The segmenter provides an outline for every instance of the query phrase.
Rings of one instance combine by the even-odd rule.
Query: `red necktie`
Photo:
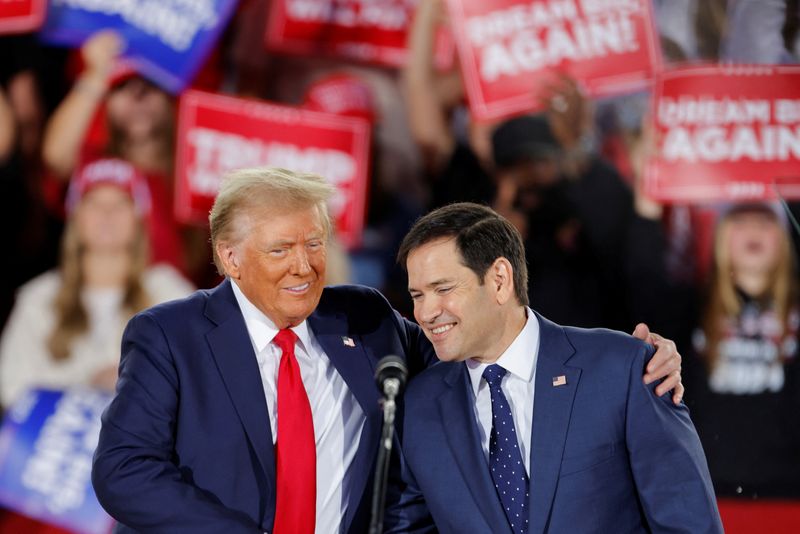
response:
[[[282,329],[273,340],[282,352],[277,381],[277,438],[276,449],[277,483],[276,511],[273,534],[313,534],[315,530],[316,492],[316,455],[315,440],[311,408],[295,355],[294,349],[297,336],[291,329]]]

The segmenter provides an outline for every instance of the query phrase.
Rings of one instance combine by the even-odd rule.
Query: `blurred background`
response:
[[[532,307],[556,323],[630,331],[640,321],[679,344],[688,405],[704,446],[727,532],[800,532],[800,383],[796,205],[800,165],[800,12],[797,0],[417,0],[175,0],[83,1],[0,0],[0,226],[8,239],[0,279],[0,400],[7,416],[0,438],[0,533],[107,532],[110,522],[90,511],[87,467],[104,393],[113,391],[122,329],[132,313],[220,282],[211,260],[206,217],[222,173],[237,166],[272,164],[320,172],[340,188],[331,207],[339,230],[329,253],[328,284],[355,283],[378,287],[405,316],[412,316],[405,275],[394,259],[398,244],[417,216],[456,200],[488,204],[516,224],[526,241]]]

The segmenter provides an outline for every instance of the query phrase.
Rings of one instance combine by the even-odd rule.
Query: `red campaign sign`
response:
[[[408,53],[406,44],[408,32],[418,0],[272,0],[265,37],[266,47],[274,51],[308,56],[323,55],[393,67],[401,67],[405,64]],[[436,63],[445,69],[452,64],[454,49],[452,38],[447,32],[439,32],[436,45]]]
[[[335,222],[338,240],[351,249],[360,243],[365,212],[370,138],[370,126],[364,119],[340,116],[292,107],[191,90],[181,95],[178,118],[175,213],[180,222],[206,223],[223,175],[232,169],[261,166],[272,166],[320,174],[336,186],[336,192],[329,203],[330,213]]]
[[[565,74],[577,80],[587,95],[595,97],[608,96],[647,88],[662,63],[650,0],[448,0],[449,9],[471,112],[477,120],[492,120],[539,109],[538,94],[551,82],[556,72]]]
[[[46,9],[46,0],[0,0],[0,34],[32,32],[40,28],[44,20]]]
[[[775,199],[776,193],[785,198],[800,198],[800,66],[721,66],[715,65],[677,69],[662,73],[656,82],[651,113],[656,140],[653,154],[647,163],[645,171],[645,193],[658,200],[688,202]]]

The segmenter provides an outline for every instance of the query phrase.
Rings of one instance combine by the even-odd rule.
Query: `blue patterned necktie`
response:
[[[528,529],[528,521],[527,517],[529,482],[518,443],[512,413],[508,402],[501,388],[502,379],[506,373],[505,369],[496,364],[491,364],[484,370],[483,377],[489,385],[492,405],[492,425],[489,449],[491,474],[504,511],[515,534],[526,533]]]

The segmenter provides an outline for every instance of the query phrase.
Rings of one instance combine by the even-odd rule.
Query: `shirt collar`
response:
[[[499,365],[515,376],[529,383],[533,378],[538,355],[540,327],[536,316],[530,308],[526,307],[527,321],[522,330],[507,349],[501,355],[495,363]],[[469,358],[466,362],[474,394],[477,396],[484,370],[489,364],[479,362]]]
[[[252,343],[257,354],[261,353],[264,349],[274,338],[277,334],[279,330],[272,321],[251,302],[244,294],[238,286],[235,280],[231,279],[231,285],[235,297],[243,316]],[[290,329],[298,336],[298,339],[305,351],[308,352],[311,346],[311,335],[309,330],[307,321],[305,320],[298,325]]]

